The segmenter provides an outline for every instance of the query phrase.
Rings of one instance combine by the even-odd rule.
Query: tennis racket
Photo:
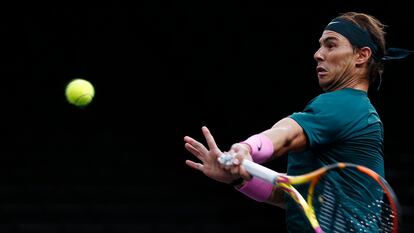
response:
[[[242,165],[250,175],[257,177],[278,186],[288,194],[300,206],[313,229],[317,233],[340,232],[375,232],[394,233],[398,232],[399,209],[400,209],[396,195],[386,180],[372,170],[366,167],[349,163],[338,163],[326,166],[304,175],[294,176],[285,175],[248,160],[243,160]],[[294,186],[300,186],[303,185],[307,186],[307,196],[306,200],[297,190]]]

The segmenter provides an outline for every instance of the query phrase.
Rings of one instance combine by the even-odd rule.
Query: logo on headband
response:
[[[330,22],[327,26],[337,23],[340,23],[337,21],[332,21],[334,22]]]

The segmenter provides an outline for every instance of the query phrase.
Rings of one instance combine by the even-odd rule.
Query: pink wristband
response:
[[[250,137],[246,140],[240,143],[242,143],[246,144],[250,147],[251,151],[250,152],[252,156],[254,162],[258,163],[260,164],[265,162],[272,156],[274,152],[274,148],[273,143],[266,135],[262,134],[257,134]]]
[[[272,193],[273,189],[273,185],[267,182],[255,177],[254,177],[249,181],[248,181],[240,188],[237,190],[249,197],[259,202],[264,202],[268,200]]]

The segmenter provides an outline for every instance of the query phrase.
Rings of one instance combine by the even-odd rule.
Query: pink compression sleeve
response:
[[[252,156],[254,162],[261,164],[262,163],[266,162],[272,155],[274,151],[274,148],[273,143],[270,138],[263,134],[257,134],[250,137],[246,140],[240,143],[242,143],[247,144],[250,148],[250,152]]]
[[[240,188],[237,190],[249,197],[259,202],[264,202],[268,200],[272,193],[273,187],[273,185],[267,182],[255,177],[254,177],[249,181],[248,181]]]

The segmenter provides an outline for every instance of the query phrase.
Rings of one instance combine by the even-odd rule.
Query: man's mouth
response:
[[[317,75],[320,76],[326,75],[328,71],[323,67],[322,66],[318,66],[316,69]]]

